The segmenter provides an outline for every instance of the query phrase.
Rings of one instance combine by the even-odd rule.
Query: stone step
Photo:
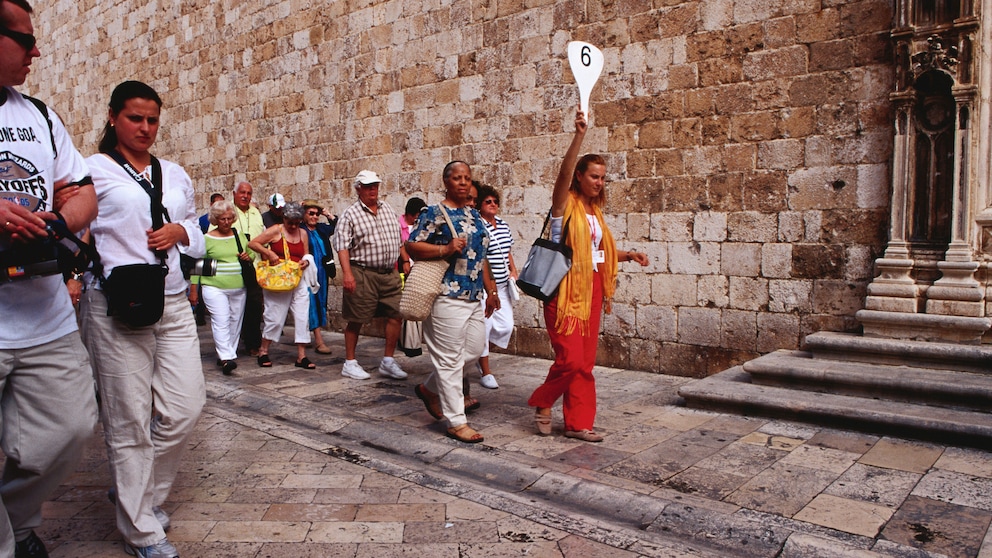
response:
[[[780,350],[745,363],[742,368],[751,376],[751,383],[779,387],[790,387],[801,390],[876,398],[929,405],[944,406],[988,413],[992,411],[992,375],[950,370],[929,369],[902,365],[878,364],[813,358],[810,352]]]
[[[690,407],[751,415],[791,419],[829,426],[936,441],[947,444],[959,444],[982,448],[992,447],[992,414],[836,394],[810,392],[752,384],[750,375],[739,366],[683,386],[678,392]]]
[[[869,337],[853,334],[829,332],[818,332],[805,337],[805,349],[813,354],[816,358],[912,366],[922,368],[946,369],[985,374],[992,374],[992,345],[970,345]]]

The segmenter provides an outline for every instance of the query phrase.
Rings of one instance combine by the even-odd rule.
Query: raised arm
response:
[[[552,197],[552,217],[563,217],[569,191],[574,174],[577,159],[587,128],[587,122],[583,112],[579,109],[576,114],[575,123],[576,131],[563,159],[556,181]]]

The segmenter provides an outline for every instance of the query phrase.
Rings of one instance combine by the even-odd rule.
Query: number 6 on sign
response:
[[[602,52],[596,47],[588,43],[579,41],[569,42],[567,48],[570,67],[579,88],[581,109],[588,119],[589,113],[589,100],[591,92],[599,78],[604,64],[604,58]]]

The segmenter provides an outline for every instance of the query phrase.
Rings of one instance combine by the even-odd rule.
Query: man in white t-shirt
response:
[[[75,468],[84,444],[92,434],[97,415],[90,362],[79,337],[74,310],[61,274],[48,263],[31,261],[48,235],[46,221],[63,220],[74,233],[84,229],[97,213],[96,195],[85,163],[55,112],[13,89],[25,82],[32,60],[40,55],[34,41],[30,7],[25,0],[0,0],[0,317],[0,389],[4,393],[0,407],[2,449],[6,458],[0,490],[0,556],[20,558],[48,557],[46,549],[33,530],[41,524],[41,504]],[[64,203],[56,214],[53,205],[57,183]]]

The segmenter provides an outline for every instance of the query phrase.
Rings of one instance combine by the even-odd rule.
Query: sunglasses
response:
[[[36,38],[34,35],[15,31],[0,25],[0,35],[7,36],[17,43],[27,51],[31,51],[36,45]]]
[[[318,216],[320,213],[316,211],[308,211],[306,214],[306,215],[311,216]]]
[[[493,199],[488,199],[483,201],[483,204],[486,204],[499,205],[499,203],[497,200]]]

